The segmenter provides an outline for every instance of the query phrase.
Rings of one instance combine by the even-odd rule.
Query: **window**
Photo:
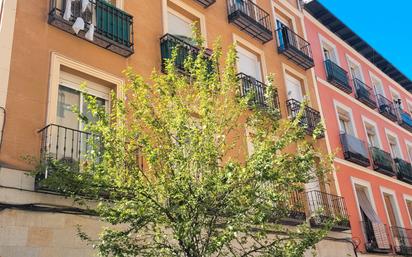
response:
[[[335,47],[325,39],[321,38],[321,44],[324,60],[330,60],[336,64],[339,64],[339,61],[337,55],[337,51]]]
[[[167,17],[168,29],[168,33],[179,37],[185,40],[189,40],[190,41],[192,37],[192,31],[191,24],[194,22],[190,19],[186,17],[171,9],[169,9],[168,12]]]
[[[371,77],[372,85],[375,91],[376,95],[386,96],[385,95],[385,94],[382,82],[380,79],[372,74],[371,73]]]
[[[285,81],[286,79],[287,98],[288,100],[290,99],[294,99],[300,102],[302,102],[303,101],[302,84],[301,80],[298,79],[288,74],[285,74],[286,77]]]
[[[380,144],[377,131],[375,126],[367,122],[364,123],[367,137],[368,144],[371,146],[380,148]]]
[[[243,73],[254,78],[259,81],[262,81],[262,69],[261,65],[260,56],[257,54],[249,50],[244,47],[238,45],[237,48],[238,60],[237,64],[239,73]]]
[[[0,30],[1,32],[2,22],[3,14],[4,2],[3,0],[0,0]]]
[[[394,195],[384,192],[383,195],[383,197],[387,213],[390,225],[393,227],[401,227],[401,224],[398,212],[395,210],[397,210],[395,202],[396,202]]]
[[[391,92],[392,100],[395,105],[396,106],[397,106],[403,109],[403,105],[400,94],[396,91],[392,89],[389,91]]]
[[[398,140],[394,135],[387,134],[388,141],[390,148],[391,154],[393,158],[398,158],[402,159],[402,157],[399,145]]]
[[[412,200],[407,199],[406,202],[405,200],[406,205],[409,215],[411,222],[412,220]]]
[[[352,79],[357,79],[363,82],[363,77],[361,69],[361,66],[353,61],[349,59],[348,60],[349,71]]]
[[[407,152],[409,159],[409,160],[412,164],[412,143],[406,142]]]
[[[338,114],[339,128],[342,134],[343,133],[351,135],[354,135],[354,131],[352,123],[349,112],[346,111],[339,108],[338,110]]]

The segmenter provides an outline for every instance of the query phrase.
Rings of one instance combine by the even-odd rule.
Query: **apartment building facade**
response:
[[[334,162],[336,170],[335,174],[339,192],[346,200],[352,231],[352,237],[357,246],[360,256],[373,256],[392,255],[410,256],[412,252],[412,232],[411,228],[412,208],[411,196],[412,192],[411,168],[412,156],[412,121],[411,117],[412,107],[411,81],[407,78],[394,66],[338,19],[318,1],[313,1],[305,6],[305,23],[308,39],[312,46],[317,84],[322,114],[324,119],[329,150],[337,155]]]
[[[190,52],[197,51],[191,40],[191,24],[196,21],[207,47],[211,47],[214,40],[220,37],[225,51],[230,44],[237,43],[239,80],[242,90],[252,87],[257,93],[265,92],[266,76],[272,73],[276,75],[278,103],[282,118],[295,118],[305,97],[309,103],[304,112],[305,118],[303,122],[310,137],[321,118],[319,110],[318,90],[314,67],[319,70],[323,66],[314,59],[305,26],[306,21],[302,7],[297,0],[161,0],[157,1],[95,0],[86,1],[74,0],[3,0],[2,16],[0,31],[0,56],[4,56],[0,62],[0,105],[3,109],[0,148],[0,256],[92,256],[94,251],[76,236],[76,224],[82,225],[85,232],[96,235],[104,224],[95,218],[85,215],[73,200],[37,187],[38,180],[43,178],[27,175],[34,167],[25,157],[33,157],[40,162],[46,154],[60,160],[75,161],[80,159],[85,149],[84,142],[88,135],[82,131],[83,125],[71,111],[71,106],[76,105],[87,115],[80,86],[83,82],[87,83],[89,93],[97,97],[100,104],[110,109],[110,92],[114,91],[118,97],[122,97],[122,85],[126,82],[121,72],[129,66],[147,78],[154,69],[161,70],[164,58],[170,58],[171,49],[177,44]],[[344,199],[338,195],[334,182],[335,177],[330,177],[329,183],[315,182],[307,185],[305,194],[297,199],[307,205],[286,222],[288,226],[308,222],[314,227],[322,225],[322,220],[311,219],[311,215],[319,208],[326,210],[325,218],[333,215],[349,219]],[[349,223],[344,222],[335,226],[328,239],[318,244],[316,248],[318,256],[355,256],[351,238]],[[245,158],[249,152],[246,129],[242,133],[244,141],[237,152],[237,158]],[[322,151],[327,152],[327,140],[322,137],[317,140],[317,145]],[[186,56],[184,51],[179,54],[179,61]],[[182,68],[182,62],[176,61],[177,68]]]

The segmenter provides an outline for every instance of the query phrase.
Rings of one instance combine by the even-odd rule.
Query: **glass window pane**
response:
[[[63,126],[68,127],[74,129],[79,129],[79,121],[77,115],[73,111],[73,106],[79,107],[80,99],[80,92],[64,86],[60,85],[59,88],[58,98],[57,111],[57,124]]]

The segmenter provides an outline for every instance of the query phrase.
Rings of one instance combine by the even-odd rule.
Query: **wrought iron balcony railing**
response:
[[[390,242],[389,230],[387,224],[378,223],[374,223],[370,221],[361,221],[361,225],[364,236],[365,243],[365,247],[368,252],[375,253],[390,253],[392,250],[392,246]]]
[[[209,7],[210,6],[216,2],[216,0],[194,0],[198,3],[205,8]]]
[[[347,211],[345,202],[343,197],[338,196],[319,191],[311,191],[307,193],[307,197],[309,213],[311,216],[314,215],[310,220],[311,227],[319,227],[325,225],[325,223],[329,221],[338,220],[332,229],[335,231],[342,231],[350,229],[349,216]]]
[[[263,43],[265,43],[273,39],[270,16],[267,12],[262,9],[251,0],[227,0],[228,14],[228,19],[230,23],[233,23],[238,26],[241,30],[246,32]]]
[[[177,54],[175,61],[175,66],[178,71],[182,73],[186,73],[185,68],[185,61],[190,55],[194,59],[199,55],[200,49],[192,44],[188,39],[173,35],[169,34],[165,34],[160,40],[161,55],[162,61],[161,60],[162,65],[161,67],[163,72],[165,72],[166,62],[167,59],[171,59],[173,51],[176,48]],[[212,63],[209,59],[210,55],[209,52],[205,52],[205,57],[208,63],[210,72],[212,69]]]
[[[52,168],[51,162],[58,161],[68,165],[75,171],[79,171],[80,167],[79,164],[85,157],[88,151],[91,150],[90,140],[92,139],[96,141],[100,139],[98,137],[87,132],[58,125],[50,124],[38,131],[41,137],[40,160],[45,170],[36,177],[36,182],[45,179],[54,172]]]
[[[368,151],[367,144],[361,140],[351,135],[345,133],[341,133],[340,135],[340,139],[343,151],[344,157],[345,159],[355,163],[362,166],[366,167],[370,165],[370,163]]]
[[[394,160],[397,170],[397,178],[408,183],[412,184],[412,166],[410,163],[399,158],[395,158]]]
[[[291,193],[287,203],[288,214],[287,212],[287,216],[281,219],[281,223],[287,225],[297,225],[301,224],[306,221],[306,211],[305,206],[306,208],[305,192],[300,192],[296,191],[296,192]]]
[[[343,91],[349,94],[352,93],[352,88],[349,82],[348,76],[346,71],[342,68],[330,60],[327,60],[323,63],[325,63],[325,67],[327,76],[327,80],[332,84]]]
[[[133,20],[133,16],[105,1],[101,0],[89,0],[88,4],[89,6],[83,12],[82,7],[83,1],[79,0],[74,0],[71,4],[71,12],[66,12],[66,0],[50,0],[50,7],[48,17],[48,23],[58,28],[71,34],[76,35],[81,38],[86,39],[86,31],[88,32],[93,24],[94,29],[93,40],[89,40],[89,41],[101,47],[123,56],[127,57],[134,53],[134,43]],[[82,18],[85,23],[85,29],[76,34],[72,27],[78,17]]]
[[[391,227],[392,235],[393,237],[394,247],[396,254],[404,256],[412,256],[412,229],[407,229],[400,227]]]
[[[278,52],[284,55],[297,64],[306,70],[314,66],[314,61],[312,57],[311,44],[287,27],[283,25],[281,28],[277,29],[275,33],[277,40]]]
[[[321,121],[321,117],[319,112],[311,107],[305,106],[302,117],[301,116],[300,124],[306,128],[306,130],[307,134],[312,135],[314,131],[318,125]],[[297,117],[302,106],[302,103],[294,99],[290,99],[286,101],[286,102],[288,113],[291,118],[291,119],[295,119]],[[325,136],[323,134],[319,136],[321,137]]]
[[[412,118],[410,114],[399,107],[398,110],[398,121],[399,125],[406,129],[407,130],[411,132],[412,132]]]
[[[373,109],[375,109],[377,106],[375,95],[371,87],[370,87],[360,80],[354,77],[353,82],[355,89],[355,94],[357,99],[366,105]]]
[[[394,166],[392,157],[391,157],[390,153],[384,151],[376,147],[370,147],[371,157],[372,155],[373,166],[374,170],[387,175],[390,176],[394,176],[395,174]]]
[[[272,101],[267,100],[267,85],[255,79],[254,78],[243,73],[239,73],[237,76],[240,82],[240,91],[241,97],[245,97],[250,93],[252,97],[250,103],[251,106],[255,106],[259,108],[266,108],[279,109],[279,103],[277,91],[275,90],[272,92],[274,93]]]
[[[375,97],[377,97],[378,107],[379,112],[384,116],[393,121],[397,121],[398,117],[393,103],[382,95],[379,94]]]

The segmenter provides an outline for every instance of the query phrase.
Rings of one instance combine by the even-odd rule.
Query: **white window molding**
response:
[[[409,209],[408,204],[408,202],[410,202],[412,206],[412,195],[403,194],[403,198],[405,206],[407,210],[408,217],[411,224],[412,224],[412,214]]]
[[[322,56],[323,56],[323,60],[326,61],[326,57],[323,50],[325,48],[330,48],[333,50],[336,57],[336,64],[340,66],[340,59],[338,51],[336,45],[334,44],[319,33],[318,34],[318,35],[320,43]]]
[[[377,94],[376,87],[377,85],[375,85],[374,81],[378,83],[376,84],[379,84],[379,88],[380,86],[382,90],[382,96],[386,97],[385,87],[384,86],[381,79],[376,75],[370,71],[369,70],[369,75],[371,82],[372,85],[371,86],[373,89],[375,94]]]
[[[354,195],[359,216],[361,221],[363,221],[363,218],[360,207],[358,197],[356,190],[357,187],[361,187],[365,192],[375,212],[378,214],[372,189],[370,182],[365,180],[354,177],[350,177],[352,185],[352,190]]]
[[[284,85],[287,85],[287,76],[290,76],[288,73],[297,78],[302,82],[303,82],[302,94],[303,98],[307,98],[309,93],[309,88],[308,81],[306,76],[290,66],[284,63],[282,63],[282,69],[283,79]],[[309,101],[308,105],[311,107],[312,105],[310,101]]]
[[[290,19],[292,24],[292,28],[289,29],[292,29],[296,34],[297,32],[297,28],[296,23],[295,16],[291,14],[291,13],[287,11],[274,1],[271,1],[272,3],[273,17],[275,17],[275,24],[276,29],[278,29],[276,26],[277,26],[277,22],[276,21],[278,18],[281,20],[283,19],[278,15],[278,13],[279,12],[283,14],[285,16]],[[275,10],[280,10],[277,12],[278,11]],[[298,18],[301,19],[301,18],[302,17]]]
[[[391,200],[392,206],[395,212],[395,216],[396,220],[399,224],[397,224],[400,227],[404,227],[404,224],[400,210],[396,195],[396,193],[394,190],[381,186],[380,185],[380,189],[382,200],[384,204],[388,222],[390,222],[389,214],[387,205],[385,200],[384,197],[385,194],[389,195],[392,199]],[[391,224],[391,226],[394,226],[395,224]]]
[[[367,129],[367,125],[373,127],[373,128],[375,132],[378,143],[378,146],[381,150],[382,148],[382,142],[380,136],[380,135],[377,124],[376,122],[368,118],[363,115],[361,115],[361,117],[365,133],[366,137],[368,133]]]
[[[396,157],[400,158],[404,160],[402,149],[402,148],[400,144],[399,138],[398,138],[397,134],[386,128],[385,129],[385,133],[389,148],[391,154],[393,158],[397,158]],[[394,139],[399,152],[399,155],[401,156],[393,156],[390,141],[391,143],[389,136],[393,138]]]
[[[359,138],[358,135],[355,122],[353,115],[352,109],[349,107],[339,102],[335,99],[333,100],[335,112],[338,125],[340,130],[341,130],[339,118],[340,116],[339,110],[341,110],[347,113],[349,117],[348,116],[350,123],[351,129],[353,133],[353,136]]]
[[[359,69],[361,78],[357,78],[362,80],[362,82],[365,82],[364,74],[363,73],[362,66],[358,61],[353,58],[348,54],[346,52],[345,56],[347,63],[347,64],[349,68],[349,72],[351,76],[351,80],[352,78],[353,80],[354,74],[351,74],[350,68],[352,64],[353,65]]]

